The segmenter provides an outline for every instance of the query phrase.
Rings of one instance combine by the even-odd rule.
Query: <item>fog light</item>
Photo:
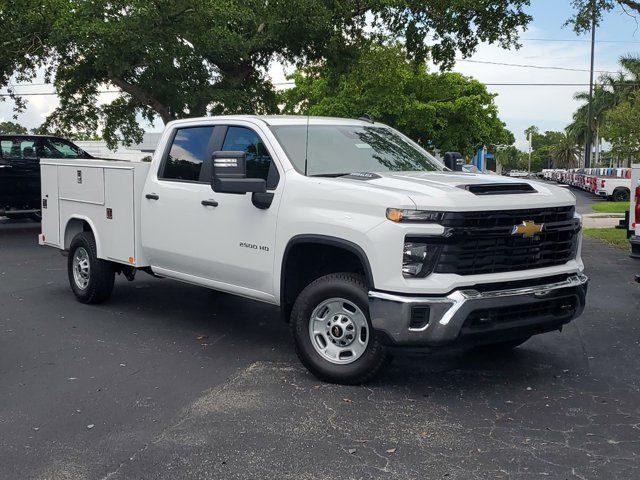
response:
[[[404,244],[402,270],[404,277],[423,277],[432,271],[434,262],[440,250],[439,246],[409,241]]]

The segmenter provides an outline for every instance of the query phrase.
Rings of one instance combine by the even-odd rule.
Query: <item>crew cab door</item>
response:
[[[2,160],[0,160],[0,189],[3,205],[15,209],[32,209],[39,208],[40,200],[40,180],[39,161],[36,151],[36,138],[19,136],[5,137],[1,140],[2,154]]]
[[[178,126],[172,136],[155,175],[151,173],[146,183],[142,200],[142,243],[155,271],[161,274],[268,301],[274,301],[274,285],[273,274],[275,234],[282,187],[279,180],[278,167],[270,152],[270,148],[255,127],[246,121],[235,124],[207,124]],[[260,209],[253,205],[251,194],[223,194],[213,192],[210,185],[213,152],[220,150],[242,150],[247,152],[248,175],[266,179],[274,198],[270,208]]]

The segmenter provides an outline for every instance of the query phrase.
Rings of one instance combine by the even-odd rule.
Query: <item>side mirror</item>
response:
[[[225,193],[243,194],[248,193],[261,193],[266,192],[266,182],[264,179],[246,178],[246,156],[245,152],[239,151],[217,151],[212,154],[212,160],[213,166],[212,171],[211,186],[214,192]]]
[[[447,152],[444,156],[444,163],[446,167],[453,171],[462,171],[463,162],[462,155],[458,152]]]

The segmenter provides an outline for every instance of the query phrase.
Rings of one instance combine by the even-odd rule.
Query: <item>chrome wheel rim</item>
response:
[[[335,364],[349,364],[359,359],[364,353],[368,344],[370,334],[366,317],[360,308],[352,302],[343,298],[331,298],[320,303],[312,312],[309,323],[309,333],[312,345],[316,351],[323,359]]]
[[[74,254],[72,267],[74,280],[77,287],[82,290],[86,289],[89,283],[90,277],[90,265],[88,253],[84,247],[78,247]]]

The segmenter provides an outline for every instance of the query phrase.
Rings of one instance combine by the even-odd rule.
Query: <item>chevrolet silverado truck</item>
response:
[[[0,216],[5,216],[12,219],[29,218],[39,222],[41,217],[40,198],[40,170],[39,161],[41,157],[56,158],[91,158],[91,156],[67,140],[58,137],[20,134],[1,134],[0,142]]]
[[[43,222],[39,242],[62,250],[68,254],[68,277],[72,291],[81,303],[100,303],[111,297],[116,273],[132,280],[139,271],[278,305],[289,325],[300,361],[321,380],[346,384],[363,383],[377,374],[397,349],[436,350],[480,346],[497,350],[513,348],[539,333],[559,330],[583,311],[587,286],[581,258],[581,220],[575,210],[575,197],[565,189],[536,182],[459,172],[459,154],[445,154],[445,165],[398,131],[367,119],[270,116],[229,116],[174,121],[167,125],[151,163],[49,159],[41,160]]]

